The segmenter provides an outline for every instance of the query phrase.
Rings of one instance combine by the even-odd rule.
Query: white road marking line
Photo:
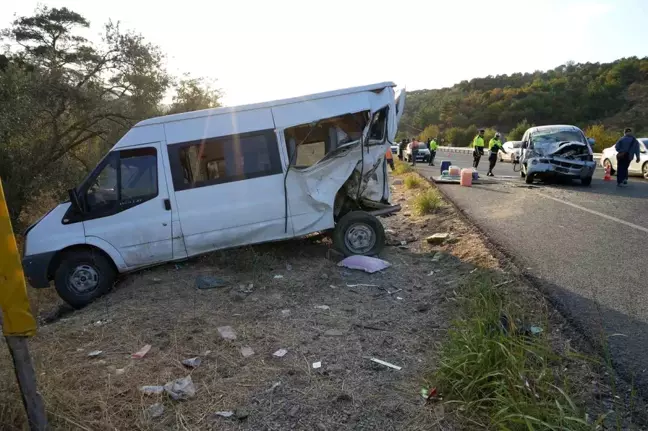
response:
[[[538,195],[543,197],[584,211],[601,217],[627,226],[641,231],[647,233],[648,233],[648,228],[628,222],[624,220],[590,209],[581,206],[570,202],[553,197],[539,192],[534,192]]]

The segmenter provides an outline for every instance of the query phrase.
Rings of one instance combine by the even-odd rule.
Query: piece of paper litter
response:
[[[401,367],[376,358],[371,357],[370,360],[376,363],[392,368],[397,370],[401,370],[403,368]]]
[[[361,270],[370,273],[374,273],[386,269],[392,265],[388,262],[380,259],[367,256],[356,255],[350,256],[339,262],[337,266],[345,267],[351,269]]]

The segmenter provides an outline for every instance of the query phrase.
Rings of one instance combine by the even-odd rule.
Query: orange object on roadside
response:
[[[391,151],[391,147],[390,149],[389,146],[386,152],[386,158],[387,160],[391,160],[393,159],[393,155]]]
[[[608,164],[605,166],[605,170],[604,181],[610,181],[612,180],[611,175],[611,168],[610,164]]]
[[[465,168],[461,170],[460,177],[460,184],[461,186],[470,187],[472,186],[473,173],[472,169]]]

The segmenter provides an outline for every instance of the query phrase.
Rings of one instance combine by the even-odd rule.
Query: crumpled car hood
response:
[[[560,142],[544,144],[543,146],[534,148],[534,152],[542,156],[566,156],[583,155],[588,153],[587,145],[583,143],[575,141],[571,141],[569,142]]]

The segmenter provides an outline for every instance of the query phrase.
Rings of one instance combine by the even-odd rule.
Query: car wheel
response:
[[[116,279],[117,273],[111,262],[101,253],[88,250],[77,250],[66,253],[63,257],[54,275],[55,287],[57,292],[62,299],[74,308],[81,308],[107,292],[112,288]]]
[[[609,159],[605,159],[603,163],[604,168],[610,167],[610,175],[615,175],[616,173],[616,172],[612,166],[611,162]]]
[[[584,186],[590,186],[592,181],[592,177],[587,177],[585,178],[581,178],[581,184]]]
[[[357,255],[376,255],[384,248],[385,242],[385,234],[383,224],[374,216],[362,211],[352,211],[343,216],[336,225],[333,234],[333,243],[336,249],[346,256]]]
[[[642,167],[642,173],[644,178],[647,179],[648,179],[648,162],[645,162]]]
[[[527,174],[525,178],[525,183],[528,184],[532,184],[534,180],[534,175],[532,174]]]

